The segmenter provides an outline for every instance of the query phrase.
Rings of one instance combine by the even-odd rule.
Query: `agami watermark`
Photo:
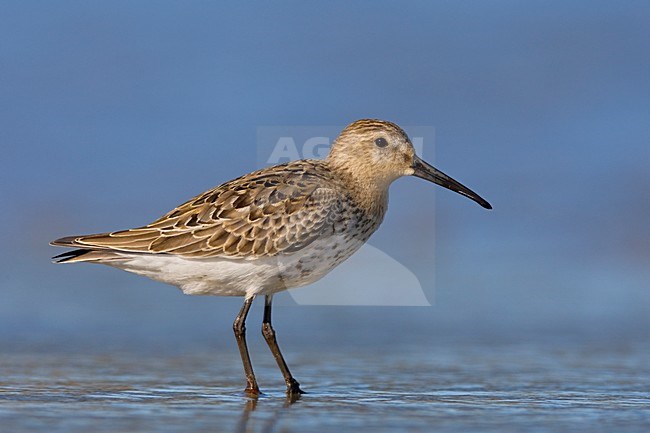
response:
[[[391,257],[389,253],[367,243],[348,259],[321,279],[306,287],[289,290],[287,295],[276,296],[281,303],[305,305],[357,305],[380,306],[427,306],[431,305],[416,275],[404,265]],[[321,126],[262,126],[257,128],[257,166],[267,166],[281,164],[300,159],[326,159],[332,144],[344,126]],[[435,141],[435,129],[431,126],[413,126],[405,128],[418,155],[432,159]]]

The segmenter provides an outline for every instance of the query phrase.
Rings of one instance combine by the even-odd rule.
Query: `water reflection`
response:
[[[249,422],[251,414],[256,408],[259,399],[255,397],[251,397],[245,402],[243,411],[240,418],[238,423],[235,429],[235,433],[247,433],[253,431],[249,429]]]
[[[252,423],[252,414],[258,406],[260,397],[248,397],[244,404],[242,413],[235,429],[235,433],[251,433],[255,431],[255,419]],[[301,398],[301,394],[294,394],[290,395],[287,395],[283,404],[270,413],[270,415],[265,421],[260,432],[269,433],[274,431],[275,427],[280,419],[287,410],[289,408]]]

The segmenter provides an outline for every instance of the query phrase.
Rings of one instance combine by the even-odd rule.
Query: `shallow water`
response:
[[[364,348],[316,348],[310,353],[286,353],[296,377],[308,393],[292,404],[284,397],[282,380],[268,352],[252,354],[259,382],[266,394],[255,400],[241,394],[243,382],[238,355],[208,349],[186,353],[153,353],[141,349],[96,351],[91,354],[18,351],[1,355],[0,404],[0,431],[33,431],[64,432],[77,431],[140,431],[299,432],[480,431],[650,431],[650,352],[646,344],[607,345],[595,344],[518,343],[514,344],[454,344],[450,342],[435,348],[402,347],[388,354],[381,350]]]

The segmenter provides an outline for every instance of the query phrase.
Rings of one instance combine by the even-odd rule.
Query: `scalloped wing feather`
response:
[[[118,232],[61,239],[59,244],[78,247],[140,253],[168,253],[190,258],[201,258],[219,256],[238,258],[251,258],[297,252],[322,236],[326,236],[333,231],[334,220],[340,213],[340,195],[322,161],[295,161],[295,162],[258,171],[216,187],[188,201],[147,226]]]

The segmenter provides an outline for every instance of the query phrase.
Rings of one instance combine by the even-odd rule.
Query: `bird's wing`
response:
[[[216,257],[251,258],[298,251],[320,237],[330,235],[334,229],[334,223],[339,217],[339,194],[325,176],[321,176],[313,167],[305,167],[306,161],[301,164],[295,163],[258,171],[232,181],[210,190],[188,201],[147,226],[123,231],[93,235],[63,238],[53,242],[54,245],[139,253],[168,253],[190,258]]]

